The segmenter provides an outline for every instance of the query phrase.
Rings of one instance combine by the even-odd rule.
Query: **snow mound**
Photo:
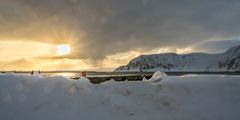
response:
[[[167,76],[164,72],[156,71],[153,75],[149,80],[150,81],[156,83],[161,81],[162,80],[167,78]]]
[[[130,120],[157,120],[161,119],[166,120],[236,120],[240,118],[240,86],[239,76],[217,76],[213,75],[209,76],[188,76],[178,77],[168,76],[168,80],[163,80],[160,82],[161,86],[152,83],[147,81],[122,82],[110,81],[99,84],[91,84],[86,77],[78,80],[72,80],[62,77],[43,77],[22,75],[4,74],[0,74],[0,120],[68,120],[74,120],[78,119],[89,120],[121,120],[125,119]],[[164,73],[156,72],[152,79],[159,80]]]

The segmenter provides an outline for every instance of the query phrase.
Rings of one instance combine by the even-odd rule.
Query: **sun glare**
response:
[[[56,49],[57,47],[57,55],[65,55],[70,53],[71,51],[71,49],[69,45],[67,44],[60,44],[62,45],[57,45]]]

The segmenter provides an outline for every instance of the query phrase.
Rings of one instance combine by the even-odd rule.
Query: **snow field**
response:
[[[236,120],[240,119],[240,77],[238,76],[200,75],[189,75],[180,77],[166,76],[158,71],[151,80],[147,80],[135,82],[116,82],[112,80],[101,84],[91,84],[88,79],[82,78],[76,81],[57,76],[55,77],[45,77],[9,74],[0,74],[0,120],[44,120],[74,120],[78,119],[89,120],[121,120],[125,119],[130,120],[204,120]]]

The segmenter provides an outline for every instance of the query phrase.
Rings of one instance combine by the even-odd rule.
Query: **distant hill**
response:
[[[131,60],[126,66],[122,66],[118,67],[115,71],[137,71],[141,70],[146,71],[153,71],[157,70],[168,71],[240,71],[240,45],[237,46],[232,48],[231,48],[224,53],[218,54],[197,53],[186,54],[166,53],[162,54],[142,55]]]

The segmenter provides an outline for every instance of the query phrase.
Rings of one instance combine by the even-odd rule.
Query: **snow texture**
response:
[[[151,80],[147,80],[134,82],[120,82],[110,81],[100,84],[91,84],[87,78],[82,78],[78,80],[72,80],[62,77],[45,77],[9,74],[0,74],[0,120],[85,120],[154,120],[240,120],[240,76],[208,75],[190,75],[178,77],[174,76],[164,76],[161,72],[157,72]]]
[[[154,83],[159,83],[161,80],[166,79],[167,79],[167,75],[163,72],[158,71],[153,74],[152,78],[151,78],[148,80]]]

